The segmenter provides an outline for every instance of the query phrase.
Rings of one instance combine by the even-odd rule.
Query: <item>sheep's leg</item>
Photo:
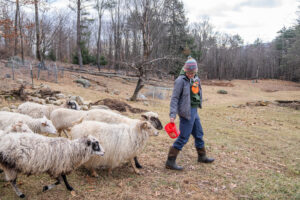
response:
[[[73,191],[74,190],[69,184],[67,180],[66,175],[61,175],[61,177],[62,177],[66,187],[69,191]]]
[[[61,137],[61,134],[62,130],[61,129],[57,130],[58,132],[58,136]]]
[[[44,192],[53,188],[61,183],[60,180],[61,182],[60,178],[55,179],[58,180],[53,184],[47,185],[43,187],[43,192]]]
[[[134,159],[129,160],[131,161],[131,164],[134,169],[135,173],[140,174],[140,172],[136,167],[134,160]]]
[[[64,133],[67,138],[69,138],[67,132],[66,134],[65,130],[63,130]]]
[[[112,175],[112,168],[108,168],[108,174],[111,175]]]
[[[16,194],[21,198],[25,198],[25,196],[18,188],[16,184],[16,179],[12,180],[14,181],[10,181],[10,183],[12,186]]]
[[[90,170],[92,178],[93,177],[94,177],[98,178],[99,176],[94,168],[90,169]]]
[[[142,167],[138,161],[137,159],[137,155],[136,157],[135,155],[134,160],[136,168],[140,168],[138,169],[142,168]]]

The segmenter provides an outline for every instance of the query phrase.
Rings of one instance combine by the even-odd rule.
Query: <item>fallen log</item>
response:
[[[300,103],[300,100],[276,100],[276,102],[281,103],[286,103],[284,104],[291,103]]]

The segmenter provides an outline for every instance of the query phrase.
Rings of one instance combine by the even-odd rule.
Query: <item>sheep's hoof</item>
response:
[[[25,196],[26,195],[22,194],[21,193],[20,198],[25,198]]]
[[[141,169],[143,168],[140,164],[136,164],[136,168]]]
[[[74,190],[72,192],[71,190],[71,194],[74,198],[76,195],[76,193]]]
[[[91,173],[91,176],[96,178],[100,177],[99,176],[95,170],[94,169]]]
[[[43,192],[47,191],[49,189],[48,186],[44,186],[43,188]]]

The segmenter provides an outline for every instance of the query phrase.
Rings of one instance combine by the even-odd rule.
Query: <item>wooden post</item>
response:
[[[56,62],[54,67],[56,68],[54,68],[55,72],[55,77],[56,83],[58,83],[57,78],[57,73],[58,75],[57,71],[57,67]]]
[[[32,86],[34,86],[33,79],[33,73],[32,68],[32,64],[30,62],[30,70],[32,82]]]
[[[50,71],[52,67],[52,65],[49,65],[48,70],[47,68],[48,76],[48,80],[49,82]]]
[[[40,67],[38,65],[38,81],[40,77]]]
[[[155,85],[153,88],[153,100],[155,96]]]
[[[14,61],[12,59],[12,74],[13,80],[15,80],[14,77]]]
[[[62,78],[64,78],[64,65],[61,70],[62,70]]]

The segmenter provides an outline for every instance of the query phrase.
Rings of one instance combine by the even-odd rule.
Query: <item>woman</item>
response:
[[[200,80],[196,74],[197,74],[198,69],[196,60],[189,56],[189,57],[180,73],[179,77],[175,81],[173,92],[170,104],[170,122],[174,123],[177,113],[180,118],[180,135],[174,143],[170,148],[166,164],[166,168],[176,170],[183,170],[183,167],[177,165],[176,160],[177,156],[187,142],[191,134],[192,134],[195,140],[195,146],[198,153],[198,162],[207,163],[211,163],[215,160],[212,158],[207,158],[203,138],[203,131],[197,111],[198,107],[201,108],[202,100],[202,91],[201,87]]]

